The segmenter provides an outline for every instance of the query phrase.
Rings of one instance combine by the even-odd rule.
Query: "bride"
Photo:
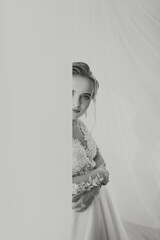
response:
[[[86,113],[91,101],[95,102],[97,91],[99,87],[99,83],[92,74],[89,67],[86,63],[79,62],[75,62],[72,66],[73,83],[72,84],[72,143],[73,147],[72,168],[72,206],[73,212],[72,221],[72,240],[126,240],[128,239],[118,214],[115,209],[112,201],[106,186],[109,181],[109,173],[103,158],[95,142],[87,128],[80,118],[82,116]]]

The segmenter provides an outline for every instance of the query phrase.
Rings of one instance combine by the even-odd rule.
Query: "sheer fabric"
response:
[[[74,52],[74,61],[83,61],[88,63],[93,73],[101,85],[97,95],[96,113],[97,119],[96,126],[92,132],[110,170],[110,183],[121,218],[131,239],[160,239],[160,233],[160,154],[160,51],[160,2],[156,0],[102,0],[98,1],[94,0],[83,0],[74,2]],[[88,112],[86,122],[91,129],[94,124],[94,105]]]

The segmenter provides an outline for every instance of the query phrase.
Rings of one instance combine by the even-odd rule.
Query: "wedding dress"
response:
[[[94,198],[92,202],[88,208],[83,212],[77,212],[73,209],[72,222],[72,240],[128,240],[128,238],[125,231],[120,218],[117,211],[113,205],[112,199],[110,194],[106,186],[102,186],[98,194]],[[79,121],[79,125],[82,132],[87,143],[87,147],[83,146],[81,142],[77,139],[73,139],[72,144],[73,144],[72,173],[73,176],[77,174],[87,174],[87,172],[95,167],[95,163],[93,159],[96,155],[98,149],[94,140],[88,131],[86,127],[82,121]],[[72,194],[77,193],[80,187],[76,184],[73,183],[72,188],[73,186]],[[80,184],[81,186],[84,184]]]

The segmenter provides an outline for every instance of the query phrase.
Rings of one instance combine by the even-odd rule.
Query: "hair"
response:
[[[97,91],[99,87],[99,84],[95,77],[91,74],[93,73],[91,72],[89,67],[86,63],[82,62],[73,62],[72,65],[72,75],[75,76],[80,76],[85,77],[89,79],[93,82],[94,86],[94,92],[92,96],[92,98],[94,102],[96,101],[96,97]]]

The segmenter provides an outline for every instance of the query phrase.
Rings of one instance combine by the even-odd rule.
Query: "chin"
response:
[[[80,116],[72,116],[72,120],[77,120],[83,115],[78,115]]]

